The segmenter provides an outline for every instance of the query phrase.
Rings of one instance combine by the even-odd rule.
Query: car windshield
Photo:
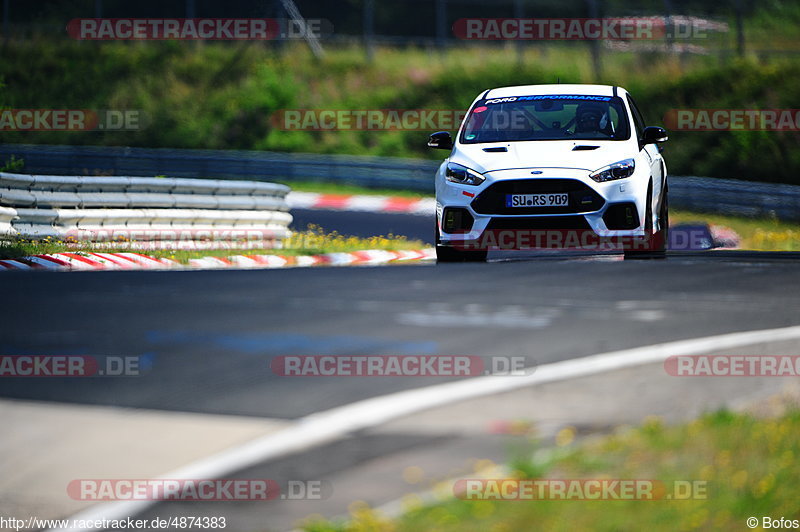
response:
[[[629,122],[623,102],[620,97],[575,95],[532,95],[481,100],[472,109],[461,136],[461,142],[466,144],[514,141],[559,140],[626,140],[630,138]]]

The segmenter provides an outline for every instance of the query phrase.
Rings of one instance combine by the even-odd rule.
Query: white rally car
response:
[[[574,232],[606,238],[641,238],[648,243],[642,247],[627,245],[623,247],[626,257],[664,255],[668,226],[667,173],[658,143],[667,141],[667,132],[659,127],[647,127],[634,101],[625,89],[616,86],[559,84],[506,87],[484,91],[472,104],[454,140],[448,132],[435,132],[428,141],[429,147],[451,150],[436,174],[436,248],[438,261],[484,261],[487,253],[487,240],[490,248],[498,242],[484,237],[499,231],[551,231],[561,235]]]

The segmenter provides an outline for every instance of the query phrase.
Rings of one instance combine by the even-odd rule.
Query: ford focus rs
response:
[[[665,252],[668,227],[668,191],[666,167],[658,144],[667,140],[666,130],[647,125],[629,92],[617,86],[560,84],[507,87],[484,91],[472,104],[454,140],[448,131],[431,134],[428,147],[451,150],[436,174],[436,249],[439,262],[484,261],[490,248],[571,247],[598,249],[598,243],[617,245],[627,257],[660,256]]]

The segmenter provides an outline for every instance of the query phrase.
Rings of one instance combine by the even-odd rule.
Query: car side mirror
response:
[[[445,131],[442,131],[431,134],[429,138],[427,145],[429,147],[439,149],[444,149],[451,150],[453,147],[453,141],[451,136],[449,132]]]
[[[668,136],[667,132],[664,128],[660,127],[651,126],[644,129],[640,143],[642,145],[665,142],[668,140]]]

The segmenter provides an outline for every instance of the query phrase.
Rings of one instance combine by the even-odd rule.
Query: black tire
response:
[[[440,240],[438,226],[438,222],[435,231],[435,236],[437,263],[468,262],[484,262],[487,260],[488,250],[474,250],[464,251],[453,247],[440,245]]]
[[[668,187],[665,187],[662,198],[659,214],[659,232],[657,233],[657,237],[662,244],[659,251],[662,258],[666,256],[666,251],[669,246],[669,204]]]
[[[652,188],[648,187],[647,206],[645,216],[645,232],[648,244],[648,249],[643,250],[635,249],[626,249],[624,252],[625,259],[660,259],[665,258],[669,235],[669,220],[668,189],[664,190],[663,197],[659,209],[659,230],[654,232],[652,217]]]

